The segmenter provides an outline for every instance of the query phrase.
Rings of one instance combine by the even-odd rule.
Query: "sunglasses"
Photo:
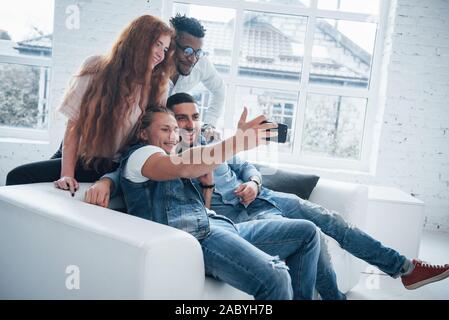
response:
[[[206,52],[201,49],[194,50],[193,48],[189,47],[183,47],[181,46],[176,42],[177,47],[181,49],[183,52],[185,56],[189,57],[193,55],[195,55],[196,59],[199,59],[205,56],[206,54]]]

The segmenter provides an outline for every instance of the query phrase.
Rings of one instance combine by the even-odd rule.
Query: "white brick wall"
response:
[[[376,176],[373,182],[377,184],[396,186],[403,190],[414,194],[426,203],[426,228],[439,228],[449,231],[449,113],[448,105],[449,99],[449,26],[449,1],[407,1],[399,0],[397,3],[394,27],[392,35],[391,61],[388,70],[388,79],[387,94]]]
[[[378,127],[379,135],[374,144],[379,144],[379,151],[372,156],[377,162],[375,176],[324,171],[317,171],[321,176],[343,180],[397,187],[415,195],[426,203],[426,227],[449,231],[449,52],[449,1],[445,0],[391,0],[390,20],[384,51],[388,63],[383,66],[383,90],[381,94]],[[58,105],[68,80],[86,56],[105,52],[113,42],[120,30],[132,19],[144,13],[160,15],[162,0],[155,1],[135,0],[122,1],[116,0],[90,0],[81,1],[57,0],[55,11],[52,94],[51,99],[53,110]],[[51,128],[51,145],[20,144],[0,141],[0,183],[4,183],[6,174],[10,169],[19,164],[47,158],[56,148],[62,137],[64,126],[63,120],[55,116]],[[66,26],[66,9],[71,5],[77,5],[80,10],[80,29],[68,30]]]
[[[374,156],[377,161],[375,175],[351,175],[342,173],[315,171],[325,177],[371,184],[397,187],[406,192],[414,194],[426,204],[426,228],[449,231],[449,19],[449,1],[445,0],[420,1],[416,0],[391,0],[390,20],[384,51],[386,58],[385,64],[382,69],[383,85],[384,89],[380,97],[381,133],[378,138],[379,150]]]
[[[396,186],[403,190],[414,194],[426,203],[426,228],[441,228],[449,232],[449,19],[449,1],[437,0],[424,1],[410,0],[398,0],[392,37],[391,61],[389,66],[387,95],[376,176],[374,182],[379,184]]]

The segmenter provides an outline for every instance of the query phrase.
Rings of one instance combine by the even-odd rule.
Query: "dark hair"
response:
[[[184,103],[194,103],[196,104],[194,97],[189,94],[184,92],[179,92],[181,93],[177,93],[169,97],[166,104],[166,107],[172,111],[173,111],[173,107],[176,105]]]
[[[180,16],[182,15],[178,13],[177,12],[176,16],[171,18],[170,22],[172,26],[176,31],[177,33],[180,32],[185,32],[195,37],[199,38],[203,38],[205,35],[206,30],[200,22],[196,19],[192,17],[188,17],[185,15]]]

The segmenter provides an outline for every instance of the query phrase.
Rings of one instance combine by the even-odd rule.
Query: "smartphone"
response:
[[[267,141],[271,141],[279,143],[286,143],[287,139],[288,126],[286,124],[278,123],[277,122],[278,126],[277,128],[267,130],[267,131],[276,130],[278,131],[278,136],[271,138],[270,137],[266,138]],[[271,121],[264,121],[261,123],[271,123]]]

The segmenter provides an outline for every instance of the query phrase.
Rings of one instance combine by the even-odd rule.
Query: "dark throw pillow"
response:
[[[263,179],[263,186],[272,190],[282,192],[295,194],[301,198],[307,200],[315,187],[320,177],[315,175],[309,174],[303,174],[297,173],[290,171],[278,169],[272,174],[263,174],[269,172],[273,173],[274,168],[264,165],[254,164],[257,169],[262,173]]]

